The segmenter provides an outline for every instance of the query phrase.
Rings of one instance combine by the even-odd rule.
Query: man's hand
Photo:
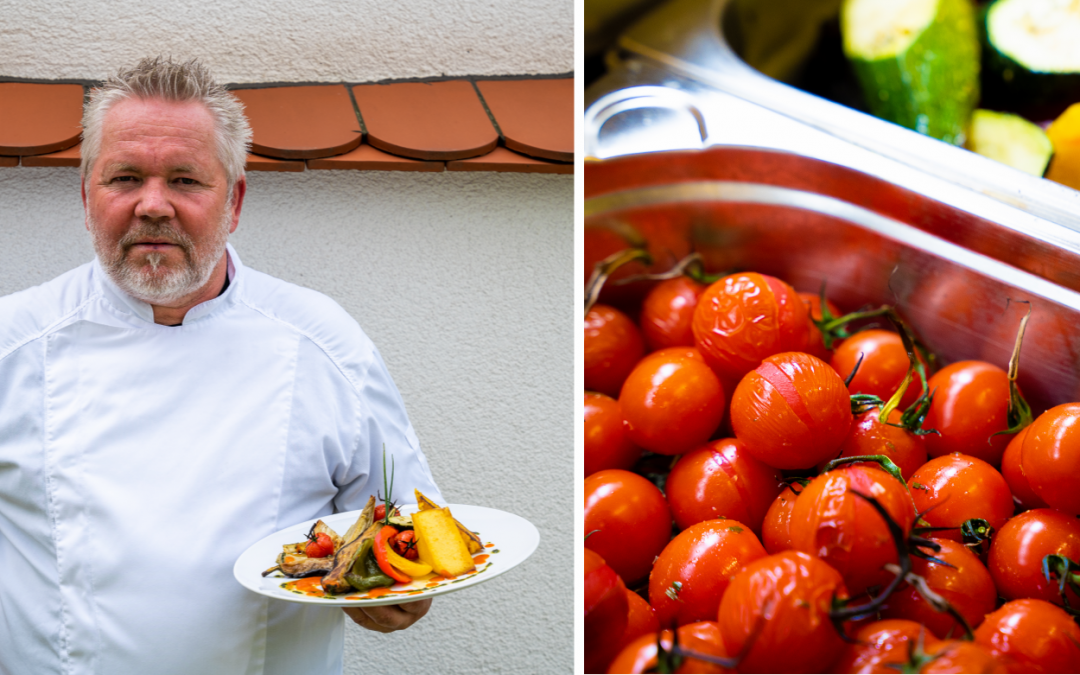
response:
[[[357,624],[366,629],[377,632],[388,633],[407,628],[424,616],[431,607],[431,598],[400,605],[389,605],[370,607],[347,607],[343,608],[346,614]]]

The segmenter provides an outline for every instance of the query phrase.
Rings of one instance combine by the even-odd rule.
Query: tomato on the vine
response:
[[[734,520],[725,519],[700,522],[683,531],[668,543],[655,562],[649,580],[649,600],[662,626],[681,625],[716,617],[721,597],[728,586],[731,575],[751,561],[764,557],[766,552],[753,532],[745,525]]]
[[[957,639],[938,641],[925,650],[925,660],[917,671],[904,671],[930,674],[937,673],[971,673],[996,674],[1009,672],[990,650],[978,643]]]
[[[1033,490],[1047,505],[1074,516],[1080,515],[1080,489],[1077,489],[1076,477],[1080,475],[1080,403],[1075,402],[1060,405],[1049,409],[1033,421],[1023,442],[1021,452],[1021,467]]]
[[[628,605],[627,626],[620,643],[619,650],[621,652],[630,643],[644,635],[657,633],[661,628],[655,612],[648,602],[636,592],[627,589],[626,593]]]
[[[593,392],[585,392],[584,399],[584,470],[586,476],[604,469],[631,469],[643,451],[626,437],[622,411],[618,401],[604,394]]]
[[[935,394],[923,426],[940,432],[926,437],[928,455],[933,458],[956,452],[978,458],[996,467],[1000,465],[1002,455],[1010,439],[1006,434],[994,435],[1009,428],[1008,411],[1010,396],[1008,374],[998,366],[982,361],[961,361],[945,367],[933,375],[928,382],[929,390]]]
[[[624,381],[644,353],[644,344],[639,330],[630,318],[615,308],[597,303],[590,309],[585,318],[584,341],[584,378],[585,389],[600,392],[617,398]]]
[[[852,423],[850,396],[844,382],[830,366],[816,357],[800,352],[787,352],[767,357],[741,380],[732,397],[731,408],[731,423],[737,438],[745,443],[750,453],[767,465],[783,469],[805,469],[835,456]]]
[[[871,455],[883,455],[897,465],[905,481],[909,479],[919,467],[926,463],[928,457],[925,444],[924,436],[915,434],[899,426],[902,414],[899,409],[891,410],[887,424],[880,421],[881,409],[872,409],[855,416],[851,429],[841,445],[837,458]],[[819,465],[819,470],[824,467],[824,462]]]
[[[762,463],[747,451],[744,444],[736,439],[729,438],[715,441],[681,456],[668,476],[666,484],[667,497],[677,526],[683,530],[698,522],[725,517],[747,524],[755,533],[760,533],[765,514],[781,487],[782,476],[779,471]]]
[[[797,496],[801,493],[804,486],[799,482],[794,482],[785,486],[772,502],[765,516],[762,526],[762,542],[768,554],[775,554],[791,548],[790,520]]]
[[[607,672],[615,674],[637,674],[657,672],[658,661],[657,646],[658,641],[664,650],[669,650],[673,648],[672,630],[663,630],[658,637],[656,631],[642,636],[629,644],[618,654]],[[699,654],[723,658],[729,656],[721,640],[717,623],[712,621],[703,621],[678,627],[676,630],[679,646]],[[702,660],[687,657],[680,664],[672,673],[703,673],[716,674],[737,672]]]
[[[1043,508],[1020,513],[1005,523],[993,537],[988,558],[988,566],[999,595],[1008,600],[1024,598],[1037,598],[1059,605],[1063,603],[1056,582],[1048,581],[1043,572],[1043,558],[1048,555],[1061,555],[1080,563],[1080,521],[1055,509]],[[1080,597],[1067,587],[1066,593],[1071,606],[1080,608]]]
[[[672,455],[685,453],[705,443],[716,430],[723,418],[725,406],[725,395],[720,381],[692,347],[672,347],[652,353],[640,361],[626,379],[619,397],[628,438],[636,445],[659,454]]]
[[[898,667],[908,661],[910,648],[921,640],[924,648],[931,646],[939,640],[922,625],[914,621],[903,619],[884,619],[866,624],[857,629],[852,636],[853,642],[849,643],[834,666],[832,672],[837,673],[881,673],[900,672]]]
[[[670,539],[672,520],[667,502],[660,490],[648,480],[636,474],[623,470],[611,469],[595,473],[585,479],[584,530],[587,536],[586,545],[602,556],[621,578],[632,584],[646,577],[652,567],[653,561]]]
[[[603,672],[613,657],[617,654],[622,636],[626,629],[628,612],[627,590],[622,580],[600,555],[586,547],[584,551],[584,610],[585,658],[586,672]]]
[[[910,361],[900,335],[883,329],[869,329],[857,333],[845,339],[832,355],[831,364],[840,376],[846,380],[858,364],[858,369],[848,385],[849,391],[854,394],[870,394],[878,396],[884,401],[889,400],[899,387],[910,367]],[[921,393],[921,383],[916,379],[909,386],[899,404],[899,408],[904,409],[911,405]]]
[[[331,555],[334,551],[334,545],[332,540],[326,533],[320,532],[309,541],[305,548],[305,555],[310,558],[323,558]]]
[[[936,532],[934,537],[962,541],[960,529],[964,522],[971,519],[983,519],[996,530],[1000,529],[1014,512],[1014,504],[1007,483],[995,468],[983,460],[958,453],[953,453],[930,460],[912,475],[910,482],[911,492],[916,508],[925,522],[934,527],[955,528]]]
[[[797,292],[798,296],[806,306],[808,311],[810,322],[808,330],[807,352],[827,362],[831,359],[833,351],[839,343],[834,342],[832,349],[826,348],[820,329],[814,324],[813,320],[822,320],[823,314],[820,293]],[[841,311],[831,301],[827,300],[825,306],[833,317],[841,317]]]
[[[1080,671],[1080,628],[1069,614],[1056,605],[1037,599],[1022,599],[1007,602],[990,614],[975,630],[975,642],[984,646],[1013,673],[1075,673]]]
[[[649,293],[643,302],[639,322],[647,346],[653,350],[677,346],[694,346],[694,337],[692,327],[692,319],[699,299],[708,286],[684,275],[658,283]]]
[[[1021,509],[1028,509],[1045,508],[1049,506],[1033,490],[1028,479],[1021,466],[1022,446],[1030,427],[1029,425],[1017,433],[1010,441],[1002,457],[1001,474],[1005,479],[1014,498],[1018,502]]]

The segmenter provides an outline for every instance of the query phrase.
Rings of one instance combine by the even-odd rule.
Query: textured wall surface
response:
[[[514,2],[463,0],[388,2],[377,0],[260,0],[221,0],[210,3],[193,0],[131,4],[96,0],[0,0],[0,76],[53,79],[61,78],[98,79],[147,54],[202,57],[222,82],[333,81],[367,82],[389,79],[448,76],[553,74],[573,71],[573,0],[518,0]]]
[[[346,672],[509,673],[562,673],[573,666],[573,466],[573,177],[484,173],[421,173],[314,171],[301,174],[250,174],[247,201],[233,241],[246,265],[329,294],[357,319],[379,347],[402,393],[435,475],[448,500],[511,510],[536,524],[542,536],[538,552],[518,568],[479,587],[437,599],[429,616],[407,632],[385,636],[351,628],[347,631]],[[42,282],[93,257],[84,227],[76,169],[0,168],[0,295]]]

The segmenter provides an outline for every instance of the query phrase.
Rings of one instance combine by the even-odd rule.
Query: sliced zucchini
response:
[[[1042,128],[1014,114],[978,109],[973,112],[967,148],[977,153],[1036,176],[1042,176],[1053,154],[1053,146],[1049,138]]]
[[[969,119],[979,99],[979,46],[974,7],[969,0],[845,0],[841,10],[841,28],[844,50],[860,83],[870,111],[875,115],[927,135],[958,145],[963,144]]]
[[[1069,104],[1080,101],[1080,2],[1064,0],[997,0],[987,7],[983,24],[985,45],[985,89],[987,103],[1003,109],[1016,110],[1041,119],[1053,118]]]

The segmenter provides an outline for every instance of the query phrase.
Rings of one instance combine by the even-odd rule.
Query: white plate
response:
[[[435,582],[423,579],[407,584],[397,584],[390,588],[391,593],[368,599],[365,592],[331,597],[318,597],[283,588],[284,584],[296,580],[277,574],[263,578],[262,572],[272,567],[283,546],[303,541],[316,520],[308,521],[277,532],[254,544],[239,557],[234,566],[234,576],[245,587],[257,593],[281,600],[332,606],[373,606],[405,603],[460,590],[482,583],[504,573],[525,560],[534,552],[539,542],[539,532],[533,524],[517,515],[490,508],[455,504],[449,506],[455,519],[478,534],[487,547],[478,555],[487,555],[487,559],[479,562],[475,573]],[[323,521],[340,534],[344,534],[360,515],[359,510],[323,517]],[[402,507],[402,513],[411,514],[418,510],[415,504]]]

